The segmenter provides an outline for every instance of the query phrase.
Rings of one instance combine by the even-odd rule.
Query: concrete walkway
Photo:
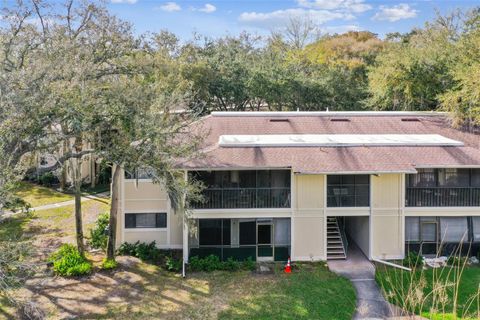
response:
[[[67,201],[59,202],[36,207],[29,209],[32,211],[37,211],[51,209],[73,205],[75,202],[75,200],[69,200]],[[92,200],[96,200],[107,199],[110,197],[109,192],[102,192],[100,193],[83,196],[81,198],[81,202]],[[0,222],[10,217],[22,212],[23,211],[18,211],[14,212],[6,212],[2,215],[0,215]]]
[[[380,289],[375,282],[375,267],[363,254],[354,243],[348,245],[347,260],[329,260],[328,263],[330,270],[349,279],[352,283],[356,290],[357,296],[357,305],[355,314],[353,319],[382,319],[397,318],[400,314],[400,310],[386,301],[383,296]]]

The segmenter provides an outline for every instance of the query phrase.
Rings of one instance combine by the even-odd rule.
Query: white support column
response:
[[[291,181],[290,185],[291,189],[291,199],[290,203],[291,207],[290,236],[290,254],[291,260],[295,260],[294,243],[295,236],[294,229],[295,228],[294,221],[296,210],[296,178],[292,168],[291,171]]]
[[[188,222],[184,214],[183,223],[183,259],[185,263],[188,263],[189,254],[188,253],[188,239],[189,241],[188,232],[189,234],[188,226]]]
[[[180,213],[183,215],[182,221],[183,227],[183,238],[182,242],[183,250],[183,265],[182,274],[184,278],[185,276],[185,264],[188,263],[189,256],[188,243],[189,237],[188,222],[188,218],[187,220],[185,209]],[[184,175],[186,182],[188,179],[188,172],[186,171],[185,170]]]

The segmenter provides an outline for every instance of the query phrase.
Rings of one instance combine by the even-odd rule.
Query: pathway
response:
[[[331,260],[327,262],[330,270],[349,279],[355,288],[357,293],[357,305],[354,319],[384,319],[395,318],[395,316],[400,314],[399,309],[388,303],[384,298],[379,287],[377,285],[375,279],[375,267],[363,254],[355,244],[351,243],[348,249],[348,259],[344,260]]]
[[[40,206],[32,208],[29,209],[32,211],[37,211],[51,209],[73,205],[75,202],[75,200],[70,200],[66,201],[55,203]],[[81,198],[81,202],[92,200],[96,200],[109,198],[109,192],[102,192],[100,193],[83,196]],[[0,215],[0,222],[7,218],[8,218],[22,212],[23,211],[17,211],[15,212],[6,212],[2,215]]]

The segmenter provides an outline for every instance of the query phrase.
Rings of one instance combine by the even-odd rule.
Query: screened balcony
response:
[[[406,207],[473,207],[480,206],[480,169],[454,169],[449,168],[445,169],[419,169],[417,174],[406,175]]]
[[[205,188],[202,192],[203,197],[203,201],[191,204],[194,209],[243,209],[266,208],[290,208],[290,197],[291,193],[290,186],[290,171],[286,170],[240,170],[238,171],[198,171],[189,173],[189,179],[200,181],[204,184]]]

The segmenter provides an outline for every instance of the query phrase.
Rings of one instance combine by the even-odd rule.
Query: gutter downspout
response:
[[[408,268],[397,264],[382,260],[373,258],[372,260],[379,263],[387,265],[392,267],[401,269],[407,271],[411,272],[413,270],[410,268]]]

